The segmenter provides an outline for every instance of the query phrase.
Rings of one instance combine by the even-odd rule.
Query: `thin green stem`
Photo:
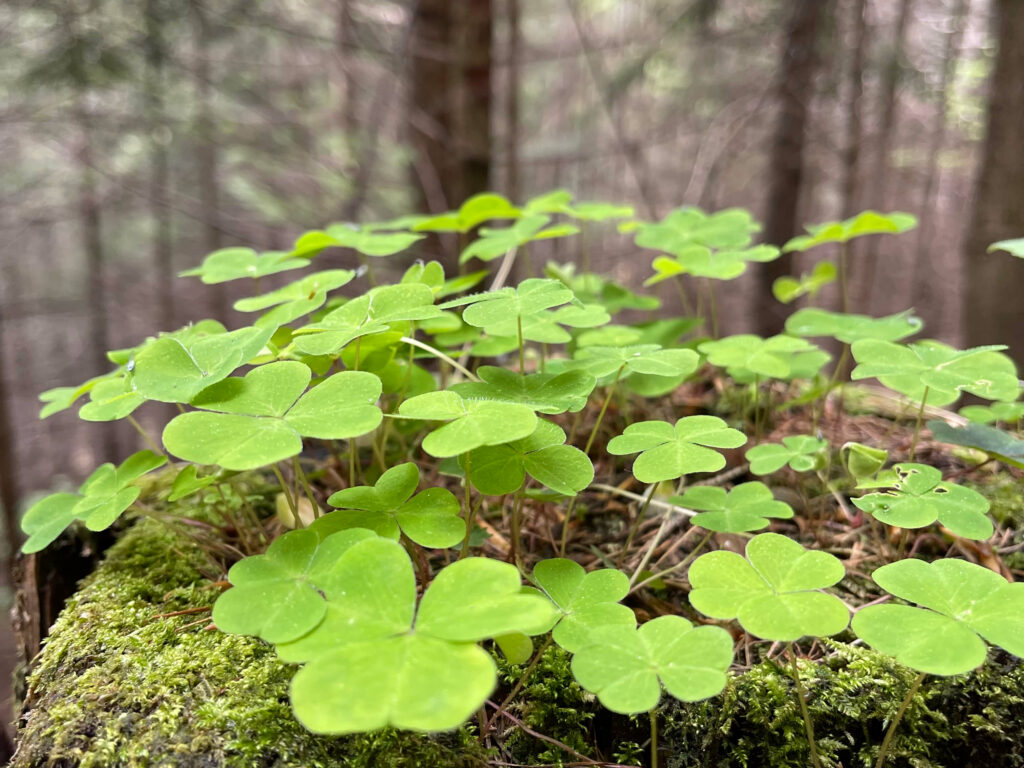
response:
[[[656,708],[652,708],[649,712],[650,726],[650,746],[651,768],[658,768],[658,730]]]
[[[400,341],[423,350],[452,367],[471,381],[480,381],[470,370],[443,352],[423,342],[411,337],[403,336]]]
[[[320,517],[320,509],[313,492],[307,477],[301,466],[298,455],[293,458],[293,469],[296,476],[299,480],[308,499],[311,505],[315,519]]]
[[[916,449],[924,414],[927,398],[929,393],[929,389],[926,385],[923,392],[920,406],[917,414],[913,436],[909,454],[910,461],[914,461],[916,454]]]
[[[489,291],[496,291],[503,287],[510,273],[515,260],[518,248],[514,247],[506,252],[493,281]]]
[[[875,766],[875,768],[881,768],[884,764],[889,748],[897,727],[904,715],[911,702],[921,685],[927,673],[920,672],[913,683],[885,734]]]
[[[683,285],[681,278],[677,277],[673,281],[678,293],[683,310],[686,316],[693,317],[694,315],[693,307]]]
[[[709,299],[709,312],[711,323],[712,338],[716,339],[719,338],[718,309],[716,293],[713,282],[711,278],[707,278],[706,282]]]
[[[559,556],[564,557],[567,549],[568,533],[570,522],[579,496],[577,493],[571,500],[564,517],[560,539]]]
[[[646,513],[658,484],[653,482],[649,487],[649,489],[644,501],[630,530],[625,544],[620,554],[617,565],[621,570],[632,544],[633,539],[638,531]]]
[[[299,529],[304,527],[300,518],[296,502],[276,463],[271,465],[280,485],[294,519],[295,528]]]
[[[590,434],[587,442],[584,451],[588,455],[595,439],[613,395],[617,384],[626,366],[623,364],[618,370],[614,379],[610,385],[594,426]]]
[[[804,722],[810,750],[811,760],[814,768],[822,768],[816,745],[813,727],[807,705],[805,691],[799,673],[796,654],[791,642],[787,646],[791,662],[791,675],[794,681],[799,705]]]
[[[520,557],[519,553],[521,549],[521,524],[522,510],[524,501],[526,482],[524,481],[516,494],[513,506],[510,530],[511,534],[511,548],[512,562],[518,566]]]
[[[849,312],[849,290],[848,267],[849,245],[848,241],[843,241],[840,246],[838,264],[838,274],[840,286],[840,294],[841,310],[844,314]]]
[[[664,519],[648,547],[643,557],[629,580],[629,586],[632,587],[640,575],[643,570],[649,563],[654,551],[666,532],[672,519],[670,514],[665,514]]]
[[[473,525],[475,521],[475,510],[471,503],[471,494],[470,473],[471,457],[468,451],[465,455],[464,471],[465,469],[464,482],[464,501],[466,512],[466,531],[458,560],[464,559],[468,554]]]
[[[166,454],[146,431],[130,413],[126,418],[129,422],[136,430],[155,453],[166,457]]]
[[[518,346],[520,374],[525,376],[525,357],[522,318],[520,314],[517,319]]]
[[[356,438],[348,438],[348,445],[349,483],[350,487],[356,487],[357,462],[358,448],[356,442]]]

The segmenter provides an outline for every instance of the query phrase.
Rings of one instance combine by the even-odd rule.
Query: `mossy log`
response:
[[[211,582],[221,575],[194,543],[153,519],[142,519],[119,540],[67,604],[33,666],[19,723],[19,740],[12,768],[156,766],[210,767],[235,766],[394,768],[420,766],[467,768],[492,764],[553,765],[582,762],[580,755],[618,763],[645,765],[647,720],[609,714],[572,680],[568,656],[555,647],[548,648],[517,701],[482,745],[473,725],[438,736],[387,731],[352,737],[321,737],[306,732],[291,715],[287,690],[294,668],[278,661],[272,648],[258,640],[208,631],[208,609],[218,592]],[[973,674],[951,678],[928,678],[908,709],[892,747],[889,766],[1006,768],[1024,766],[1024,671],[1015,659],[991,654],[989,663]],[[789,674],[774,661],[766,661],[733,679],[723,694],[703,704],[683,704],[663,698],[660,714],[662,768],[707,766],[765,768],[807,765],[807,743]],[[872,766],[884,732],[916,674],[867,649],[834,642],[817,662],[805,661],[801,669],[824,766]],[[502,686],[508,691],[522,669],[502,664]]]

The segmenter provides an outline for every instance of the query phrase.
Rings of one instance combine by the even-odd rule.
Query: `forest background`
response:
[[[38,392],[107,371],[106,352],[205,316],[238,326],[229,289],[173,278],[212,250],[233,245],[286,251],[300,232],[336,221],[376,221],[412,211],[440,212],[487,188],[516,200],[561,187],[584,199],[632,203],[639,218],[656,219],[679,205],[750,208],[764,223],[762,241],[781,245],[807,224],[850,216],[865,208],[909,211],[920,219],[910,236],[858,242],[851,263],[856,311],[884,314],[915,307],[930,336],[958,346],[1006,342],[1019,361],[1024,354],[1024,260],[985,255],[990,242],[1024,235],[1024,4],[1016,0],[137,0],[10,0],[0,6],[0,497],[7,543],[18,541],[17,514],[40,492],[74,486],[94,467],[135,450],[135,432],[79,421],[71,410],[38,422]],[[800,272],[801,265],[781,260],[745,277],[725,306],[723,332],[778,330],[782,309],[768,290],[775,276]],[[590,243],[593,266],[635,287],[647,276],[649,259],[611,227]],[[430,239],[412,256],[456,262],[457,241]],[[558,239],[532,245],[535,264],[576,259]],[[320,259],[351,267],[349,256],[339,252]]]

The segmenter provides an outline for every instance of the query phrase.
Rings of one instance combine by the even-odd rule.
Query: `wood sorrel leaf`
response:
[[[755,376],[774,378],[786,380],[794,377],[793,364],[797,355],[821,351],[810,342],[789,336],[779,335],[764,339],[752,334],[741,334],[702,343],[698,348],[712,364],[726,369],[728,373],[739,380],[749,381]],[[825,354],[818,367],[828,360]],[[799,373],[805,375],[803,369]]]
[[[21,521],[21,529],[28,537],[21,547],[22,553],[29,554],[40,551],[51,543],[76,520],[75,507],[82,497],[75,493],[55,493],[45,497],[31,506],[23,515]]]
[[[199,267],[179,272],[179,276],[199,276],[203,283],[210,284],[220,283],[242,278],[258,278],[307,266],[308,261],[302,259],[290,258],[290,254],[283,252],[267,252],[261,255],[252,249],[243,247],[233,247],[218,250],[208,255]]]
[[[675,698],[685,701],[697,701],[715,696],[723,690],[727,681],[726,673],[733,659],[733,641],[725,630],[711,626],[695,627],[682,617],[669,615],[656,618],[639,627],[615,626],[593,630],[593,642],[576,653],[572,661],[572,671],[580,685],[597,695],[602,704],[613,712],[632,714],[653,710],[660,698],[662,685]]]
[[[186,464],[175,477],[167,500],[172,502],[186,497],[213,484],[217,480],[216,475],[209,475],[199,478],[196,464]]]
[[[609,441],[608,452],[617,455],[642,452],[633,464],[633,475],[643,483],[652,483],[676,479],[683,475],[698,472],[713,472],[723,468],[726,463],[725,458],[713,448],[735,448],[744,444],[748,438],[739,431],[731,428],[719,417],[701,415],[682,418],[674,426],[662,421],[645,421],[629,425],[622,434]]]
[[[474,257],[486,262],[493,260],[532,241],[566,236],[575,234],[579,231],[577,227],[565,224],[544,228],[550,221],[550,217],[543,215],[527,215],[517,220],[510,228],[480,228],[479,233],[480,237],[465,248],[460,255],[459,264],[466,263]]]
[[[326,235],[333,240],[330,246],[350,248],[364,255],[374,257],[383,257],[392,255],[405,250],[424,237],[423,236],[407,232],[382,232],[349,224],[334,224],[326,228]]]
[[[575,362],[582,368],[598,378],[609,377],[621,371],[620,380],[627,378],[632,374],[647,374],[664,377],[686,376],[695,371],[699,365],[700,357],[695,351],[687,349],[663,349],[656,343],[619,347],[598,345],[590,346],[579,350],[574,357]]]
[[[407,399],[399,406],[398,415],[403,418],[449,422],[432,432],[423,440],[422,447],[430,455],[440,458],[455,456],[485,445],[497,445],[529,436],[536,429],[537,417],[532,409],[522,405],[486,400],[465,399],[452,390],[426,393]]]
[[[744,249],[751,244],[753,234],[760,230],[760,226],[747,211],[740,209],[728,209],[709,214],[696,207],[685,207],[670,212],[660,223],[638,223],[635,227],[635,243],[640,247],[664,251],[674,254],[689,246],[699,246],[727,250]]]
[[[1024,584],[1006,582],[1000,575],[981,566],[956,559],[946,559],[928,563],[913,558],[884,566],[874,571],[872,578],[887,592],[921,606],[880,605],[868,606],[854,614],[852,626],[856,634],[878,650],[896,657],[898,661],[916,670],[938,675],[964,674],[985,662],[986,645],[977,635],[1017,656],[1024,656]]]
[[[572,496],[590,485],[594,476],[593,466],[586,454],[573,446],[564,445],[565,435],[561,428],[549,422],[538,420],[536,429],[530,436],[502,445],[480,447],[469,452],[468,458],[460,463],[469,468],[469,481],[481,492],[488,495],[501,495],[518,491],[527,473],[539,482],[563,495]]]
[[[562,614],[554,628],[552,638],[561,647],[573,654],[591,643],[592,632],[602,627],[624,625],[633,628],[637,623],[632,609],[619,603],[629,593],[629,579],[623,572],[611,568],[587,572],[577,562],[564,558],[556,558],[539,561],[534,569],[534,578]]]
[[[576,412],[583,408],[597,383],[595,377],[582,370],[571,370],[560,374],[538,373],[523,375],[504,368],[493,366],[481,366],[476,372],[480,382],[463,382],[453,385],[450,389],[466,399],[486,399],[523,405],[544,414],[559,414],[567,411]]]
[[[1014,423],[1024,419],[1024,402],[1019,401],[1005,402],[994,402],[990,406],[970,405],[960,408],[959,414],[974,423],[981,424],[989,424],[993,422],[1003,422]]]
[[[787,319],[785,326],[788,333],[801,337],[827,336],[848,344],[865,339],[871,339],[894,342],[919,332],[923,326],[923,321],[909,310],[881,318],[863,315],[838,313],[816,308],[805,308],[797,311]]]
[[[439,316],[442,312],[434,304],[434,295],[429,287],[420,282],[376,287],[362,296],[353,299],[318,320],[298,329],[294,341],[296,349],[309,355],[334,355],[356,338],[389,331],[391,323],[428,319]]]
[[[147,399],[173,403],[187,403],[205,388],[227,377],[237,368],[257,355],[277,329],[268,326],[243,328],[232,332],[183,336],[176,334],[163,336],[144,345],[135,356],[132,379],[136,391]]]
[[[816,264],[810,273],[804,273],[798,278],[786,276],[776,279],[772,286],[772,292],[776,299],[785,304],[790,303],[800,297],[807,295],[813,297],[826,285],[834,282],[837,276],[837,269],[831,261],[821,261]]]
[[[455,232],[465,233],[486,221],[496,219],[515,219],[520,217],[521,211],[502,196],[491,193],[483,193],[471,197],[463,203],[459,210],[417,222],[412,229],[416,231]]]
[[[772,474],[788,464],[794,471],[804,472],[813,470],[824,461],[823,453],[828,447],[827,440],[805,435],[783,437],[781,444],[769,443],[757,445],[746,452],[746,457],[750,464],[750,471],[757,475]]]
[[[369,528],[384,536],[397,540],[401,529],[415,543],[428,548],[444,548],[453,546],[465,537],[465,523],[459,516],[460,506],[454,495],[446,489],[438,487],[428,489],[414,496],[419,480],[419,470],[415,463],[407,462],[391,468],[384,472],[373,487],[354,487],[340,490],[328,498],[328,503],[340,509],[321,518],[313,527],[325,526],[335,530],[357,527]]]
[[[715,251],[703,246],[690,244],[674,251],[674,258],[658,257],[651,263],[656,274],[645,281],[643,285],[651,285],[680,274],[689,274],[694,276],[722,280],[731,280],[743,274],[749,262],[769,262],[779,257],[780,251],[775,246],[761,245],[741,250],[727,250]]]
[[[869,513],[883,523],[904,528],[919,528],[939,522],[955,534],[970,539],[980,540],[989,538],[995,529],[986,515],[990,505],[986,498],[972,489],[942,480],[942,473],[936,468],[924,464],[904,463],[893,467],[897,477],[891,490],[869,494],[852,500],[858,508]]]
[[[1019,394],[1020,389],[1015,365],[1010,358],[1000,352],[1005,346],[985,346],[960,351],[936,341],[929,340],[903,345],[885,341],[867,339],[855,342],[850,349],[858,364],[851,374],[851,379],[877,378],[882,384],[918,402],[924,398],[927,389],[927,402],[932,405],[946,405],[955,401],[963,391],[992,400],[1015,400]]]
[[[86,421],[111,421],[124,418],[145,402],[145,398],[132,389],[130,381],[126,376],[98,381],[90,391],[90,402],[79,409],[79,417]]]
[[[1015,238],[1017,239],[1002,240],[989,245],[986,251],[990,253],[1000,250],[1004,251],[1016,257],[1024,258],[1024,238]]]
[[[856,237],[866,235],[888,233],[900,233],[914,228],[917,223],[917,218],[908,213],[896,212],[885,214],[870,210],[866,210],[844,221],[832,221],[807,227],[809,234],[796,237],[787,242],[783,249],[784,252],[803,251],[827,243],[844,243]]]
[[[486,700],[496,684],[495,666],[490,656],[473,643],[481,639],[518,632],[532,634],[549,628],[556,616],[549,599],[523,591],[517,569],[507,563],[470,557],[442,569],[424,595],[417,612],[411,560],[399,544],[381,538],[357,543],[340,556],[323,583],[329,606],[337,604],[338,621],[332,621],[330,607],[323,623],[298,643],[278,648],[293,658],[297,655],[311,660],[293,679],[291,694],[295,714],[307,728],[319,733],[347,733],[390,726],[422,730],[444,730],[456,727]],[[320,651],[312,649],[313,639],[319,635],[328,638]],[[295,651],[300,643],[308,644],[303,654]],[[388,565],[378,574],[378,564],[383,560]]]
[[[833,635],[845,629],[849,621],[849,610],[836,596],[817,591],[837,583],[844,575],[843,565],[836,557],[824,552],[807,550],[793,540],[779,534],[763,533],[748,541],[745,558],[733,552],[717,551],[700,556],[689,569],[690,603],[701,613],[716,619],[736,619],[747,632],[765,639],[784,642],[793,641],[805,635],[821,637]]]
[[[333,375],[302,395],[311,373],[306,365],[293,361],[280,361],[255,368],[243,378],[232,378],[206,390],[194,401],[194,405],[207,410],[182,414],[174,418],[164,430],[163,441],[168,451],[181,458],[201,464],[216,464],[227,469],[238,470],[253,469],[299,454],[303,438],[340,439],[356,437],[371,431],[379,425],[383,415],[375,404],[381,393],[381,382],[374,374],[361,371],[346,371]]]
[[[711,531],[723,533],[753,531],[768,527],[771,518],[787,519],[793,517],[793,511],[788,504],[775,500],[771,490],[763,483],[754,481],[740,484],[729,491],[716,486],[695,486],[690,488],[681,496],[673,496],[668,501],[683,507],[702,511],[691,519],[691,523]]]
[[[507,331],[510,323],[514,334],[518,322],[539,315],[545,310],[570,302],[574,297],[572,291],[559,281],[541,278],[530,278],[521,282],[512,292],[471,304],[463,312],[463,321],[470,325],[482,328],[493,335],[510,335]]]

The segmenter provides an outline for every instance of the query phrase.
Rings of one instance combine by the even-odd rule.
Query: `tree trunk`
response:
[[[1024,303],[1020,296],[1024,281],[1024,260],[1001,253],[987,254],[986,249],[992,242],[1024,236],[1024,155],[1020,151],[1020,128],[1024,123],[1024,4],[1017,0],[996,0],[993,19],[998,50],[990,86],[987,128],[979,174],[977,180],[972,215],[965,242],[965,264],[967,269],[965,317],[966,342],[970,346],[1003,342],[1011,345],[1010,352],[1019,364],[1024,363]]]
[[[155,275],[156,295],[154,305],[157,328],[168,331],[175,329],[174,296],[175,274],[173,262],[173,249],[169,200],[169,165],[164,108],[164,68],[166,53],[162,32],[165,16],[159,0],[147,0],[145,10],[146,35],[144,44],[147,64],[144,103],[149,131],[150,151],[149,206],[153,226],[152,239],[152,253]]]
[[[764,242],[781,246],[796,234],[798,227],[798,208],[804,176],[804,150],[808,116],[808,108],[818,63],[816,45],[821,18],[827,10],[824,0],[793,0],[786,33],[786,41],[779,70],[778,87],[779,110],[769,164],[768,204],[764,234]],[[791,273],[792,259],[786,255],[765,265],[760,274],[758,323],[764,336],[776,333],[781,329],[787,309],[773,298],[771,287],[776,278]]]
[[[18,516],[20,496],[15,449],[16,442],[7,386],[7,371],[5,363],[4,322],[3,307],[0,307],[0,505],[3,515],[3,528],[9,553],[16,550],[22,539],[18,523]],[[10,578],[10,554],[5,559],[3,571],[0,583],[11,583],[2,579]]]
[[[489,190],[491,166],[491,132],[490,127],[492,79],[492,39],[493,15],[492,0],[466,0],[460,14],[463,26],[462,64],[460,89],[462,93],[457,145],[459,156],[458,180],[460,189],[457,198],[459,202],[471,196]]]
[[[519,145],[519,128],[520,116],[519,112],[520,64],[520,57],[522,42],[520,18],[520,0],[506,0],[507,46],[507,85],[505,124],[506,138],[506,194],[515,202],[520,202]]]
[[[859,206],[859,185],[860,153],[862,138],[862,115],[861,104],[863,96],[863,74],[867,32],[866,17],[866,0],[850,0],[851,20],[854,39],[851,53],[846,111],[846,126],[847,130],[843,152],[842,212],[840,217],[844,219],[854,216]]]

